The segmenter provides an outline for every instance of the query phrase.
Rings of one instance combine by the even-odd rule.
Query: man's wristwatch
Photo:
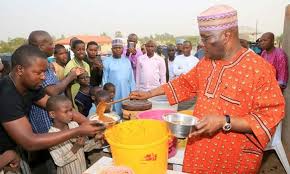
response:
[[[231,125],[230,116],[229,115],[225,115],[226,122],[223,127],[223,130],[226,132],[230,131],[232,127]]]

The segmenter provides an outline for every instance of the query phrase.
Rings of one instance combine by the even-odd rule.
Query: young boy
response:
[[[58,80],[62,80],[64,77],[64,69],[67,63],[68,59],[67,55],[67,51],[65,47],[64,46],[60,44],[56,44],[55,47],[54,52],[54,56],[56,60],[55,62],[52,62],[52,64],[54,67]]]
[[[53,147],[49,149],[51,155],[54,161],[57,166],[57,174],[79,174],[83,173],[86,169],[86,163],[84,153],[84,151],[89,151],[95,148],[99,148],[103,145],[101,144],[102,140],[102,136],[101,133],[98,133],[98,137],[93,140],[85,141],[86,137],[80,137],[76,139],[71,139]],[[79,125],[76,122],[72,121],[72,112],[73,110],[71,101],[67,97],[63,96],[53,96],[48,99],[47,104],[47,109],[51,118],[53,119],[53,124],[49,130],[49,132],[56,132],[65,131],[69,129],[78,129]]]
[[[98,53],[100,47],[99,46],[96,42],[92,41],[90,41],[87,45],[87,50],[86,48],[87,56],[84,60],[86,62],[90,65],[91,75],[91,80],[90,82],[91,86],[98,86],[100,85],[102,81],[103,69],[102,61]]]
[[[90,77],[90,67],[84,60],[86,54],[85,53],[85,44],[83,41],[79,40],[75,40],[72,44],[72,48],[75,57],[69,61],[65,67],[64,73],[65,77],[74,67],[78,67],[83,69],[87,71]],[[80,86],[78,83],[75,83],[68,87],[66,92],[68,97],[73,101],[74,106],[77,110],[77,106],[75,104],[75,103],[74,99],[79,90]]]
[[[113,101],[115,96],[116,91],[115,86],[115,85],[109,82],[110,83],[106,83],[103,87],[103,89],[109,92],[110,94],[111,101]]]
[[[84,72],[84,73],[79,76],[78,75],[77,81],[80,85],[80,89],[75,98],[75,104],[77,105],[78,109],[79,112],[86,116],[90,115],[89,114],[89,112],[92,106],[92,100],[90,94],[90,77],[87,72]]]
[[[11,150],[7,150],[1,154],[0,157],[0,174],[5,173],[8,171],[15,172],[15,173],[19,170],[20,164],[20,159],[16,152],[17,151]]]
[[[121,39],[114,39],[112,42],[112,50],[113,56],[110,57],[106,57],[103,62],[104,67],[103,74],[103,79],[102,84],[105,84],[109,82],[113,83],[116,87],[116,94],[114,98],[116,100],[123,98],[128,97],[131,91],[135,90],[135,82],[133,72],[131,65],[131,63],[128,58],[122,56],[123,48],[123,43]],[[113,105],[113,109],[118,115],[122,116],[122,105],[121,103],[117,103]]]
[[[92,96],[96,96],[98,92],[103,90],[102,87],[96,86],[95,87],[91,87],[90,92],[90,94],[92,102],[92,106],[89,112],[89,117],[96,114],[96,104],[95,106],[94,101],[95,97]]]
[[[105,90],[102,89],[100,90],[95,93],[91,93],[91,97],[93,101],[95,107],[93,107],[91,108],[89,116],[90,115],[95,115],[96,113],[96,107],[101,101],[105,102],[109,102],[111,101],[111,97],[109,92]],[[111,111],[111,106],[109,105],[107,105],[107,107],[105,111],[105,113],[110,113]],[[95,86],[94,88],[96,88]]]

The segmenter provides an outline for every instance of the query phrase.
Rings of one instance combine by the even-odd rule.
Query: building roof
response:
[[[94,41],[101,45],[106,44],[111,44],[112,40],[110,37],[106,36],[87,35],[74,35],[76,36],[71,36],[67,38],[55,41],[55,44],[69,45],[70,41],[71,38],[76,37],[81,40],[85,42],[86,43],[91,42],[89,41]]]

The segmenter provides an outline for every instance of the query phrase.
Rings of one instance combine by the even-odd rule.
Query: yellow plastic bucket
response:
[[[118,166],[120,165],[129,167],[133,169],[136,174],[148,174],[152,173],[157,174],[165,174],[167,170],[168,148],[168,139],[169,131],[165,122],[160,121],[156,120],[132,120],[121,123],[110,128],[105,132],[105,136],[107,140],[110,145],[113,158],[114,165]]]

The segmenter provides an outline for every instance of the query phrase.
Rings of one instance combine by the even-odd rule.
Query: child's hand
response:
[[[96,141],[101,140],[105,137],[104,136],[103,132],[100,131],[99,133],[98,131],[94,138],[95,140]]]
[[[13,171],[15,172],[19,170],[20,164],[20,158],[15,151],[11,150],[7,150],[9,151],[5,151],[3,155],[5,155],[5,156],[7,160],[8,162],[9,160],[9,164],[6,166],[4,168],[5,171]]]
[[[80,146],[84,146],[85,142],[85,138],[83,137],[78,137],[76,143],[77,144]]]
[[[78,67],[73,67],[75,68],[72,68],[69,74],[70,75],[75,79],[80,75],[84,73],[86,71],[82,68]]]
[[[13,161],[11,161],[9,165],[12,171],[18,171],[20,167],[20,159],[17,155],[17,159],[16,157]]]
[[[93,65],[94,69],[98,69],[102,70],[103,68],[103,66],[101,62],[97,61],[95,61]]]

